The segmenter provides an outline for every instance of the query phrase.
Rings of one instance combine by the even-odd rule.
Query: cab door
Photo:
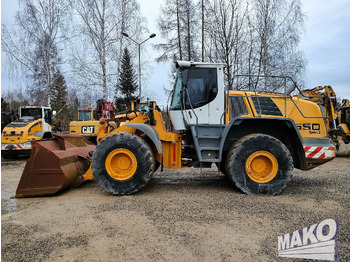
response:
[[[216,68],[193,68],[183,71],[184,76],[185,86],[182,94],[183,98],[184,116],[186,118],[186,122],[191,125],[196,124],[209,124],[209,114],[210,102],[212,102],[216,96],[218,91],[217,84],[217,79]]]

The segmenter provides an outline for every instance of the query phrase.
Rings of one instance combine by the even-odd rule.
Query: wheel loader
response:
[[[293,168],[308,170],[335,158],[335,148],[328,137],[325,121],[320,108],[316,103],[294,96],[287,95],[287,82],[293,80],[288,77],[280,77],[283,93],[258,92],[256,83],[267,76],[236,76],[245,78],[244,86],[240,85],[241,90],[229,90],[224,81],[224,64],[216,63],[201,63],[185,61],[178,61],[176,79],[172,93],[169,111],[173,132],[167,130],[161,113],[157,108],[156,103],[151,101],[147,111],[134,111],[114,119],[101,119],[96,148],[91,147],[83,141],[74,141],[75,138],[61,136],[52,140],[33,144],[36,149],[27,163],[16,192],[16,197],[34,196],[52,194],[81,183],[86,180],[93,179],[110,194],[122,196],[132,194],[144,188],[158,168],[176,169],[191,166],[201,168],[208,168],[216,165],[223,174],[244,193],[267,196],[281,193],[292,177]],[[111,126],[111,122],[115,123],[128,121],[114,130]],[[276,83],[261,80],[260,83]]]
[[[21,155],[28,156],[31,151],[31,141],[44,139],[48,138],[52,138],[51,122],[52,112],[51,107],[30,105],[31,106],[24,106],[20,107],[18,111],[19,115],[18,121],[14,121],[9,124],[3,129],[1,139],[1,156],[6,159],[16,158]]]

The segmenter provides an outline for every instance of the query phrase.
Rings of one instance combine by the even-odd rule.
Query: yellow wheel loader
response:
[[[69,181],[61,189],[75,185],[77,181],[95,179],[100,186],[113,195],[127,195],[135,193],[145,187],[158,167],[176,169],[191,166],[202,168],[210,167],[214,164],[244,193],[258,195],[277,195],[286,187],[292,176],[293,168],[304,170],[311,169],[335,158],[335,148],[328,137],[325,121],[320,108],[315,102],[287,95],[287,81],[292,80],[287,77],[280,77],[283,84],[283,94],[263,92],[257,92],[257,82],[267,76],[238,76],[243,78],[240,91],[228,90],[224,82],[224,64],[201,63],[178,61],[176,82],[173,89],[169,113],[174,132],[167,130],[161,113],[154,102],[149,102],[149,109],[145,111],[135,111],[114,119],[101,119],[96,149],[86,150],[85,155],[71,156],[72,161],[77,158],[91,161],[91,166],[86,165],[79,173],[62,170],[55,174],[44,171],[39,162],[32,155],[26,166],[16,193],[16,197],[50,194],[47,189],[55,184],[50,182],[54,174],[62,177],[61,181]],[[110,122],[124,122],[129,121],[115,129],[111,128]],[[32,176],[36,177],[42,187],[30,182]],[[58,158],[55,163],[68,163]],[[81,142],[82,147],[75,153],[81,153],[84,147]],[[56,157],[61,153],[57,145]],[[41,150],[40,146],[36,146],[39,155]],[[259,83],[272,83],[266,80]],[[46,188],[43,181],[49,184]]]
[[[19,112],[19,120],[12,122],[5,127],[2,132],[1,143],[1,156],[6,159],[16,158],[22,155],[28,156],[31,151],[31,141],[40,140],[45,139],[52,138],[51,125],[51,117],[52,111],[50,107],[38,106],[30,105],[32,106],[24,106],[20,107]]]

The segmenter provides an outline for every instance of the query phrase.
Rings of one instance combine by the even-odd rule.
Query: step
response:
[[[222,137],[220,136],[206,135],[200,135],[196,136],[200,139],[202,138],[207,139],[219,139]]]
[[[210,151],[219,151],[220,147],[200,147],[200,150],[203,151],[203,150]]]
[[[208,162],[217,163],[222,162],[218,159],[205,159],[205,162],[204,160],[200,161],[201,162],[205,163]]]

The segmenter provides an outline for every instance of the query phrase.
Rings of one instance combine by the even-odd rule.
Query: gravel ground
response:
[[[339,261],[350,261],[350,200],[350,157],[339,157],[329,163],[306,172],[295,170],[292,180],[287,187],[280,195],[272,197],[261,197],[245,195],[232,186],[226,178],[214,169],[203,169],[202,175],[199,169],[165,170],[162,174],[158,171],[147,186],[135,195],[120,197],[112,196],[104,191],[94,182],[87,182],[77,188],[52,197],[17,199],[11,198],[14,194],[24,166],[25,160],[11,161],[2,161],[1,173],[1,219],[1,261],[169,261],[307,261],[283,258],[279,258],[277,252],[277,237],[331,218],[339,220],[339,234],[337,238],[339,249]]]

